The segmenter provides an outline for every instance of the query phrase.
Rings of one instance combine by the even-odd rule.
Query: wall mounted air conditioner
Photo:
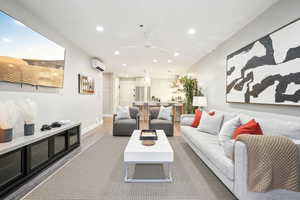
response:
[[[105,70],[105,66],[103,62],[97,58],[92,58],[91,61],[92,68],[94,68],[95,69],[103,72]]]

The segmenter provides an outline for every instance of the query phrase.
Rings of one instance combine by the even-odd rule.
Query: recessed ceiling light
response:
[[[104,31],[104,27],[102,26],[98,26],[100,25],[96,26],[96,31],[101,32],[103,32]]]
[[[125,67],[128,65],[124,63],[124,64],[121,65]]]
[[[194,35],[196,32],[197,31],[193,28],[190,28],[187,33],[191,35]]]
[[[176,52],[174,54],[175,57],[180,55],[180,53]]]
[[[172,60],[168,59],[167,61],[168,63],[172,63]]]
[[[114,53],[115,55],[119,55],[120,53],[120,52],[116,50]]]
[[[155,59],[153,59],[153,62],[155,63],[159,62]]]

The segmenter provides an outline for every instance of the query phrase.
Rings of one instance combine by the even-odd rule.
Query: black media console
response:
[[[76,124],[65,125],[59,128],[48,131],[36,133],[34,136],[26,136],[15,139],[9,143],[0,143],[0,199],[7,195],[15,190],[35,175],[36,175],[59,159],[66,155],[74,149],[80,146],[80,131],[81,133],[80,123]]]

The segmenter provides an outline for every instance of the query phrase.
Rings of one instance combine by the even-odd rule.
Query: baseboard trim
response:
[[[81,135],[83,135],[94,129],[98,126],[102,124],[103,124],[103,120],[102,117],[99,121],[89,126],[82,129]]]

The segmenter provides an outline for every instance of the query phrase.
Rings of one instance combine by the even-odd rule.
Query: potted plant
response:
[[[13,132],[13,128],[15,125],[19,116],[18,108],[17,108],[16,104],[12,101],[9,101],[5,102],[0,102],[0,143],[12,141]]]
[[[24,121],[24,135],[27,136],[32,135],[34,134],[35,126],[35,122],[37,114],[37,107],[36,103],[29,99],[25,99],[27,100],[20,102],[20,105],[19,105]]]
[[[202,93],[200,88],[198,88],[198,83],[197,79],[194,78],[189,76],[183,76],[179,78],[179,81],[182,85],[182,91],[184,92],[185,96],[185,112],[188,113],[192,113],[194,112],[192,103],[193,101],[193,97],[196,96],[204,96]]]

